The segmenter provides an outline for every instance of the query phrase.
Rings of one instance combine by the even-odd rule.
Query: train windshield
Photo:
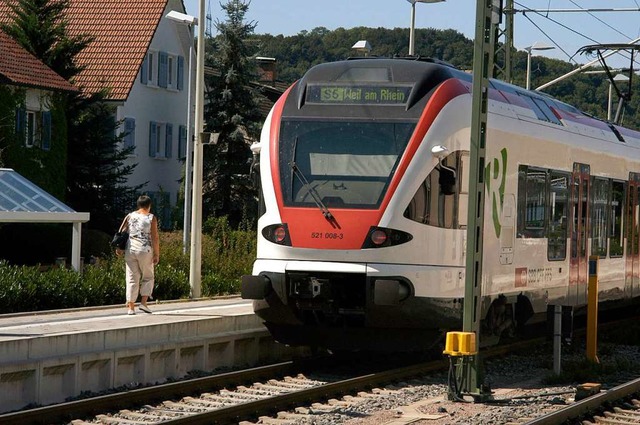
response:
[[[367,209],[379,207],[393,174],[413,132],[416,124],[403,122],[319,121],[288,120],[282,122],[280,134],[280,174],[285,205],[292,206],[314,206],[318,203],[314,199],[320,199],[327,208],[344,208]]]

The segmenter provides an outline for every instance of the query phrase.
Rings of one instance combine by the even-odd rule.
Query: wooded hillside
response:
[[[404,28],[389,29],[360,27],[349,29],[339,28],[333,31],[320,27],[291,36],[263,34],[255,36],[255,41],[259,46],[259,55],[276,58],[278,69],[278,79],[290,83],[301,77],[307,69],[316,64],[331,61],[341,60],[350,56],[363,55],[350,48],[358,40],[367,40],[372,46],[371,56],[405,56],[408,52],[409,30]],[[557,98],[599,118],[606,119],[609,87],[609,82],[604,74],[588,74],[580,73],[546,89],[545,92]],[[416,54],[436,58],[447,62],[463,70],[471,70],[473,62],[473,42],[458,31],[429,29],[416,29],[415,46]],[[533,56],[532,61],[532,76],[531,87],[535,88],[568,72],[578,66],[565,61]],[[631,102],[624,107],[623,125],[640,130],[640,122],[636,113],[639,107],[640,95],[637,91],[638,87],[637,79],[634,79]],[[525,51],[517,51],[514,56],[513,83],[525,87],[527,55]],[[579,57],[580,62],[587,62],[592,58]],[[617,98],[614,93],[614,111],[617,104]],[[622,86],[626,91],[626,82]]]

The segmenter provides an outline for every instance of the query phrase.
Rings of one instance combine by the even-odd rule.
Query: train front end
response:
[[[260,145],[260,169],[263,212],[258,223],[258,253],[252,276],[242,276],[242,297],[254,300],[254,308],[276,340],[289,345],[304,345],[347,350],[422,350],[432,345],[442,331],[460,322],[461,313],[460,290],[440,291],[442,281],[462,269],[462,262],[444,259],[440,250],[456,242],[461,233],[429,233],[428,226],[406,219],[413,193],[405,192],[418,190],[429,168],[438,167],[439,160],[426,152],[431,148],[427,135],[443,107],[452,99],[468,92],[453,75],[454,69],[440,64],[394,59],[365,59],[323,64],[313,68],[284,94],[271,111],[263,129]]]

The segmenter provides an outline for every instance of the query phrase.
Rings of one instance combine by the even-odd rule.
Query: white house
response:
[[[189,75],[189,53],[192,33],[187,25],[166,18],[167,13],[173,10],[185,13],[183,0],[70,0],[67,16],[69,36],[88,35],[94,39],[77,57],[78,64],[85,67],[73,82],[84,92],[91,93],[107,88],[111,90],[107,98],[117,106],[117,119],[123,121],[124,145],[135,147],[128,160],[137,165],[128,182],[130,186],[144,185],[142,192],[154,197],[154,210],[160,219],[162,228],[172,227],[170,212],[177,202],[182,183],[186,146]],[[0,0],[0,21],[6,21],[12,13],[10,6],[18,0]]]

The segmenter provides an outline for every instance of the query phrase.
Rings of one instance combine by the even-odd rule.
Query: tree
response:
[[[75,61],[75,56],[91,43],[92,37],[85,35],[69,36],[67,29],[67,21],[65,17],[65,12],[69,6],[69,0],[20,0],[10,6],[14,14],[14,24],[3,24],[2,29],[27,50],[65,79],[70,80],[82,71],[83,67],[79,66]]]
[[[119,123],[114,121],[115,109],[106,103],[108,87],[97,93],[75,93],[59,96],[61,105],[66,110],[67,138],[66,202],[78,211],[91,212],[89,227],[111,232],[119,223],[124,212],[131,205],[125,201],[131,198],[138,189],[125,186],[128,175],[133,171],[133,166],[123,165],[130,150],[120,148],[120,137],[115,134]],[[76,60],[78,54],[91,43],[92,37],[85,35],[69,36],[68,23],[65,13],[71,0],[19,0],[12,7],[14,22],[1,28],[58,74],[71,81],[84,69]]]
[[[249,147],[252,141],[257,140],[259,126],[261,119],[258,107],[258,91],[250,86],[257,78],[256,66],[252,57],[253,53],[247,41],[255,29],[256,23],[243,20],[250,4],[242,0],[231,0],[222,6],[228,18],[225,22],[217,21],[215,25],[219,34],[213,41],[215,54],[208,61],[215,71],[215,75],[208,78],[208,103],[205,115],[209,131],[220,134],[217,145],[205,147],[204,163],[203,205],[204,215],[228,216],[232,224],[237,225],[241,219],[254,219],[257,205],[255,189],[252,187],[249,172],[251,153]]]
[[[122,135],[117,135],[118,124],[114,119],[114,107],[103,101],[105,96],[102,92],[88,97],[75,97],[73,109],[77,114],[72,127],[76,135],[71,135],[68,150],[67,193],[67,202],[78,211],[89,211],[94,227],[111,233],[119,226],[125,211],[130,210],[135,203],[135,196],[141,187],[126,187],[127,177],[133,170],[136,165],[123,165],[133,148],[119,150],[116,146],[122,141]]]

